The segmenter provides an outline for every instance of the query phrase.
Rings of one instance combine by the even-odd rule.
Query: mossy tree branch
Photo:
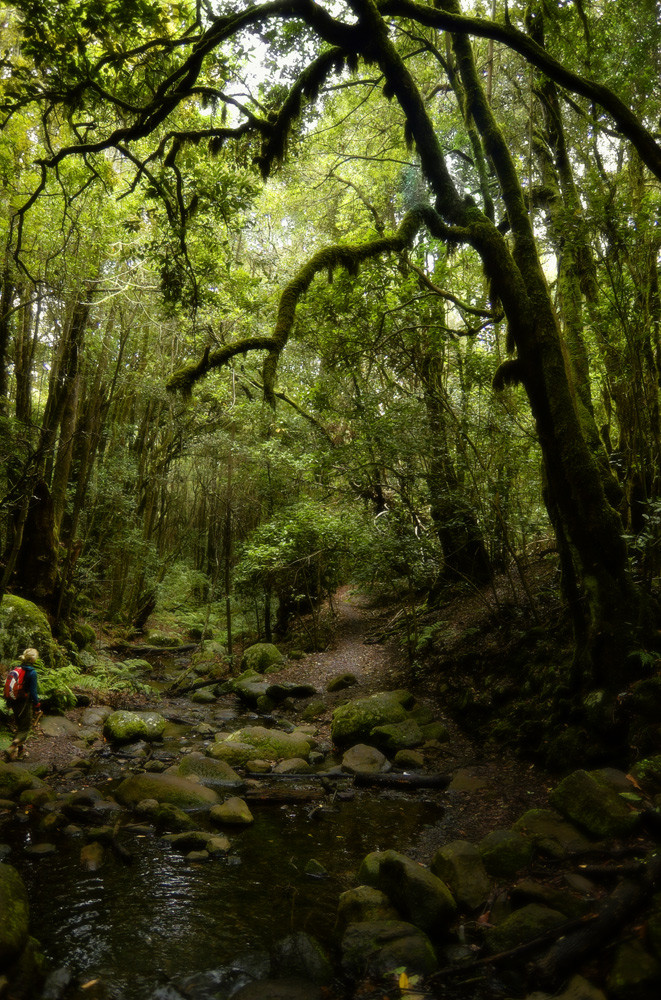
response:
[[[661,147],[629,107],[608,87],[568,69],[525,33],[510,24],[501,24],[487,19],[465,16],[459,13],[442,9],[445,5],[442,1],[436,6],[417,3],[412,0],[384,0],[378,5],[381,15],[409,18],[423,25],[453,32],[487,38],[500,42],[515,51],[561,86],[594,102],[602,108],[611,116],[620,132],[635,146],[641,158],[657,178],[661,179]]]
[[[171,376],[166,385],[168,391],[190,393],[194,384],[215,368],[226,365],[234,356],[256,350],[267,350],[268,354],[263,365],[263,390],[266,401],[274,408],[276,399],[275,380],[279,357],[289,338],[294,322],[297,305],[319,272],[330,273],[338,267],[343,267],[351,274],[356,275],[362,262],[388,253],[401,252],[410,246],[419,230],[425,225],[436,238],[455,242],[468,240],[468,232],[445,224],[431,206],[421,205],[412,209],[406,214],[394,234],[360,244],[342,244],[324,248],[316,253],[299,271],[282,291],[273,337],[246,338],[212,352],[208,347],[199,362],[180,369]]]

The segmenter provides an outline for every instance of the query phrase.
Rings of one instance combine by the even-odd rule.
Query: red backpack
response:
[[[25,695],[24,687],[25,675],[25,670],[21,665],[10,670],[5,681],[4,688],[4,697],[8,700],[17,700]]]

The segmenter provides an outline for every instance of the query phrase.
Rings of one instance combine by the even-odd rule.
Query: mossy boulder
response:
[[[197,675],[208,674],[214,677],[221,677],[226,675],[229,661],[227,648],[218,642],[209,641],[204,643],[202,648],[194,653],[191,658],[191,663],[194,671]]]
[[[189,697],[192,703],[207,705],[215,703],[217,699],[216,694],[208,688],[204,688],[193,692]]]
[[[385,893],[371,886],[362,885],[341,893],[338,904],[337,917],[337,924],[341,927],[345,927],[352,923],[370,921],[397,920],[399,915]]]
[[[178,765],[168,769],[165,773],[174,773],[183,777],[194,778],[207,787],[223,789],[237,789],[244,786],[244,782],[232,767],[225,761],[212,758],[197,752],[193,752],[182,759]]]
[[[310,698],[317,694],[317,690],[313,685],[301,682],[289,681],[283,681],[275,683],[270,683],[266,693],[268,698],[277,705],[288,698],[301,699]]]
[[[149,742],[161,739],[167,723],[165,718],[156,712],[133,712],[120,710],[110,714],[104,721],[103,730],[105,738],[114,744],[123,744],[143,740]]]
[[[533,842],[518,832],[510,830],[495,830],[490,833],[479,842],[478,849],[486,871],[492,876],[502,878],[511,878],[522,868],[531,862],[533,851]]]
[[[448,727],[442,722],[434,721],[427,724],[422,724],[421,727],[424,739],[427,741],[432,741],[441,743],[446,742],[450,739],[450,733]]]
[[[356,685],[358,683],[356,677],[351,672],[345,672],[331,679],[326,686],[326,690],[331,693],[343,690]]]
[[[270,761],[299,757],[308,760],[313,741],[306,735],[297,731],[286,733],[280,730],[256,726],[249,726],[234,732],[222,739],[212,748],[211,752],[222,759],[230,760],[233,747],[239,746],[251,748],[252,752],[251,756]],[[225,756],[220,749],[229,750],[230,756]]]
[[[243,670],[251,669],[260,673],[265,673],[280,669],[284,664],[284,658],[282,654],[274,644],[270,643],[256,643],[249,647],[244,651],[241,663]]]
[[[0,971],[17,958],[26,946],[29,935],[29,905],[27,891],[20,874],[10,865],[2,863],[0,869]]]
[[[539,904],[531,903],[514,912],[501,923],[487,932],[486,941],[487,948],[490,953],[497,953],[508,951],[536,938],[565,922],[566,918],[561,912]]]
[[[301,713],[301,719],[305,721],[312,721],[319,718],[325,714],[327,707],[325,702],[321,700],[313,700],[306,705]]]
[[[13,799],[17,797],[25,790],[33,786],[33,776],[24,768],[16,764],[10,764],[0,763],[0,799]]]
[[[243,767],[255,758],[256,754],[255,748],[251,744],[233,741],[229,742],[223,739],[209,747],[208,754],[211,758],[225,762],[233,767]],[[271,765],[264,761],[266,769],[270,770]]]
[[[333,975],[333,969],[329,958],[324,948],[316,939],[304,932],[300,931],[289,935],[276,943],[273,952],[273,958],[276,970],[283,976],[299,976],[309,982],[322,984],[331,982]]]
[[[414,770],[423,768],[425,764],[425,758],[423,754],[416,750],[405,750],[398,750],[393,759],[395,765],[404,770]]]
[[[174,832],[189,831],[196,828],[197,824],[196,820],[182,809],[168,802],[159,802],[155,799],[146,799],[139,802],[136,809],[139,815],[148,818],[158,830],[166,830]]]
[[[407,713],[403,706],[400,692],[382,692],[338,706],[333,712],[331,728],[332,740],[339,745],[346,745],[370,741],[370,735],[376,727],[406,721]]]
[[[434,949],[427,935],[418,927],[405,921],[385,920],[381,921],[353,923],[348,926],[341,940],[341,964],[345,973],[355,979],[366,977],[380,978],[388,975],[404,967],[408,975],[430,975],[438,966]]]
[[[587,912],[591,905],[590,901],[583,896],[578,896],[566,888],[559,888],[531,879],[524,879],[510,889],[510,899],[515,908],[531,903],[538,903],[563,914],[566,918],[571,919],[577,918]]]
[[[653,956],[648,953],[639,941],[633,940],[620,943],[607,982],[608,997],[614,1000],[657,1000],[661,991],[661,964]]]
[[[154,630],[149,632],[146,638],[146,642],[150,645],[165,648],[173,648],[179,646],[181,643],[179,636],[173,633],[168,633],[161,630]]]
[[[446,884],[430,871],[406,856],[391,850],[370,853],[362,862],[359,872],[360,881],[385,893],[402,917],[424,930],[438,935],[448,928],[457,911],[456,903]]]
[[[12,662],[25,648],[32,647],[38,650],[41,661],[48,667],[61,667],[67,662],[63,651],[54,640],[46,614],[34,603],[14,595],[4,595],[0,607],[0,658],[5,662]]]
[[[578,770],[567,776],[549,795],[549,803],[571,822],[589,834],[597,838],[627,837],[640,822],[640,817],[615,790],[593,774],[583,770]]]
[[[71,628],[71,637],[80,651],[96,642],[96,632],[92,626],[85,622],[78,622]]]
[[[431,871],[447,885],[461,909],[470,911],[482,906],[489,896],[491,889],[490,882],[478,849],[468,841],[457,840],[443,846],[435,853],[431,865]]]
[[[370,738],[378,748],[386,752],[394,754],[400,750],[409,749],[419,746],[424,742],[424,736],[421,728],[416,720],[410,718],[398,723],[393,723],[375,727],[370,734]]]
[[[193,809],[208,808],[219,803],[218,795],[214,790],[188,778],[173,774],[139,773],[130,776],[122,781],[115,791],[115,797],[122,805],[133,806],[147,799],[154,799],[159,803],[170,803],[181,809]]]
[[[265,697],[269,687],[269,682],[264,679],[263,675],[254,669],[249,668],[237,677],[230,681],[230,689],[245,703],[254,707],[256,706],[260,698]]]
[[[211,820],[219,825],[242,826],[250,825],[254,822],[254,818],[247,804],[244,799],[237,797],[230,797],[221,804],[212,807],[209,815]]]
[[[545,809],[534,809],[528,811],[513,824],[513,829],[532,840],[535,847],[540,853],[557,858],[563,858],[569,854],[580,853],[590,850],[592,843],[585,835],[568,822],[558,813],[553,810]]]
[[[391,765],[383,753],[375,747],[364,744],[358,744],[345,751],[342,760],[342,770],[352,774],[371,774],[380,773],[390,770]]]

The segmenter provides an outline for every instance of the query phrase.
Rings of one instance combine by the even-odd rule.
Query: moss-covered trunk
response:
[[[442,403],[439,394],[440,372],[440,356],[430,354],[425,357],[422,370],[424,399],[430,438],[429,470],[426,477],[429,491],[430,512],[444,555],[443,576],[450,580],[466,580],[476,584],[488,582],[491,577],[491,565],[477,518],[461,485],[449,450]]]
[[[642,616],[642,598],[629,577],[627,553],[620,518],[608,502],[599,468],[585,440],[563,350],[560,329],[538,255],[531,219],[514,161],[486,98],[467,35],[453,36],[452,47],[465,98],[464,118],[474,122],[483,144],[485,155],[497,178],[511,233],[507,239],[485,212],[470,199],[461,196],[453,183],[437,136],[416,83],[389,36],[388,29],[372,0],[361,0],[353,5],[359,11],[370,40],[365,47],[367,57],[378,63],[407,120],[407,126],[419,152],[422,167],[436,198],[437,212],[454,231],[454,237],[472,245],[479,254],[493,292],[501,301],[508,321],[510,346],[517,349],[518,359],[510,364],[509,374],[524,384],[536,424],[544,461],[547,486],[554,511],[556,528],[570,555],[581,595],[574,612],[581,610],[582,626],[576,629],[577,653],[574,679],[585,684],[597,683],[616,689],[626,681],[626,654],[639,643],[638,630]],[[437,6],[454,13],[461,13],[457,0],[437,0]]]

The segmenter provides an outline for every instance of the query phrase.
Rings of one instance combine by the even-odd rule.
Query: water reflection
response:
[[[125,842],[134,853],[134,864],[126,865],[106,849],[101,869],[89,873],[80,863],[81,839],[62,841],[56,854],[40,861],[22,853],[18,844],[10,859],[23,873],[30,894],[33,932],[55,966],[68,965],[76,975],[90,979],[97,977],[113,984],[113,994],[128,1000],[143,1000],[166,980],[226,966],[250,950],[265,949],[293,930],[304,930],[331,944],[339,892],[357,883],[358,866],[371,849],[408,849],[424,825],[439,819],[437,809],[405,797],[375,800],[361,794],[322,815],[299,806],[253,808],[255,825],[230,835],[232,846],[229,856],[192,864],[157,837],[132,837]],[[325,880],[305,876],[305,866],[313,858],[329,872]]]

